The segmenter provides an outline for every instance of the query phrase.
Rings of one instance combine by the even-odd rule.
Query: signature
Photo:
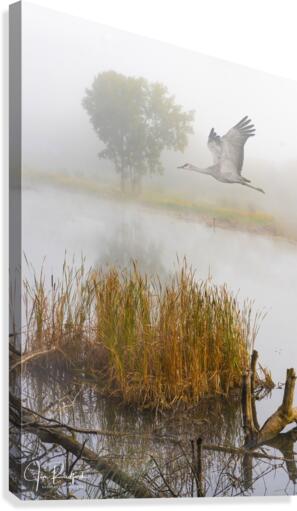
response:
[[[47,474],[42,473],[41,468],[39,461],[34,461],[25,466],[23,477],[26,481],[35,482],[35,491],[37,492],[39,488],[41,481],[46,483],[47,486],[51,485],[53,486],[57,485],[60,480],[71,482],[71,484],[74,484],[75,480],[79,479],[80,480],[86,478],[84,471],[73,471],[73,470],[69,473],[66,472],[63,462],[52,466],[49,470]]]

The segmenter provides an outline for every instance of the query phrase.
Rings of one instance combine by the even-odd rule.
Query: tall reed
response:
[[[62,278],[55,282],[52,276],[50,283],[46,283],[43,273],[31,283],[27,280],[24,285],[24,300],[27,312],[26,345],[27,352],[45,349],[59,352],[59,364],[95,378],[105,395],[119,396],[124,402],[142,407],[171,407],[180,402],[187,404],[196,403],[201,397],[219,394],[228,394],[230,389],[240,385],[242,371],[248,366],[249,353],[257,332],[259,316],[252,314],[252,303],[248,300],[240,307],[237,297],[232,294],[225,285],[217,286],[209,279],[200,281],[185,260],[177,272],[165,283],[140,272],[136,264],[126,271],[113,266],[107,269],[91,269],[86,273],[83,263],[78,269],[64,264]]]

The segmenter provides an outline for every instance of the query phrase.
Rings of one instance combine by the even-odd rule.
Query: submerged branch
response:
[[[57,443],[63,447],[73,440],[73,436],[69,437],[60,431],[65,430],[90,435],[98,435],[114,437],[137,437],[149,439],[157,439],[160,441],[167,441],[180,445],[182,441],[179,437],[172,435],[141,434],[129,432],[126,433],[94,429],[80,428],[73,427],[55,420],[47,418],[25,407],[21,406],[20,400],[10,395],[11,409],[11,417],[14,424],[38,435],[42,440],[47,441],[42,437],[47,437],[49,442],[53,442]],[[291,458],[276,456],[242,447],[237,447],[220,445],[205,443],[201,443],[201,450],[223,452],[238,455],[248,456],[272,460],[291,461]],[[82,450],[82,445],[74,440],[75,450],[74,454],[79,455],[87,461],[84,448],[81,452],[78,448],[78,444]],[[268,445],[277,447],[277,445],[272,443]],[[46,422],[40,423],[41,418]],[[279,437],[285,437],[285,435],[279,435]],[[90,460],[93,460],[93,456],[91,456]],[[20,420],[21,416],[22,422]]]
[[[22,407],[20,400],[10,395],[11,411],[10,409],[11,422],[16,426],[26,430],[38,436],[43,442],[50,443],[55,443],[59,445],[69,452],[82,459],[91,467],[100,472],[105,479],[111,480],[120,486],[135,497],[142,498],[151,498],[154,496],[146,486],[136,478],[130,476],[123,471],[115,464],[99,456],[93,451],[76,440],[71,436],[67,435],[61,431],[63,425],[61,424],[60,430],[54,429],[49,425],[42,425],[37,422],[38,418],[34,412]]]

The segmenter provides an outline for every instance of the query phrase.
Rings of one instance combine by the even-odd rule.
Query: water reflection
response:
[[[178,496],[197,496],[197,482],[196,463],[193,452],[193,445],[200,436],[203,440],[202,459],[202,475],[203,493],[208,496],[295,494],[296,472],[296,462],[294,458],[294,444],[297,439],[297,428],[280,435],[267,445],[263,446],[264,453],[277,459],[261,458],[208,449],[208,445],[239,446],[244,442],[241,424],[240,401],[238,394],[231,398],[204,400],[197,406],[187,410],[176,410],[170,413],[158,412],[141,412],[131,408],[122,406],[116,401],[103,399],[94,385],[83,383],[75,378],[61,377],[61,373],[46,372],[39,366],[23,372],[22,396],[24,405],[39,414],[38,421],[45,422],[43,417],[56,422],[49,425],[64,424],[63,433],[72,435],[74,439],[108,461],[114,463],[128,474],[145,484],[155,496],[163,497]],[[105,498],[130,496],[126,491],[90,467],[83,457],[79,458],[55,443],[45,442],[30,432],[23,430],[22,439],[22,451],[15,455],[12,465],[12,480],[24,498],[44,499],[71,498]],[[19,374],[13,381],[15,388],[19,383]],[[82,432],[91,428],[93,433]],[[21,475],[19,481],[14,472]]]
[[[127,266],[131,259],[137,259],[144,270],[164,274],[173,269],[178,255],[182,259],[185,255],[200,279],[211,273],[216,284],[226,282],[235,293],[239,290],[240,296],[255,299],[255,308],[269,311],[256,340],[262,364],[270,369],[276,383],[284,378],[286,369],[295,358],[295,342],[297,330],[297,317],[295,311],[297,280],[296,247],[286,242],[240,232],[209,228],[194,221],[146,210],[135,205],[124,204],[49,188],[26,190],[23,195],[23,234],[24,250],[37,272],[46,254],[48,274],[60,275],[65,253],[86,256],[86,265],[108,264],[112,263]],[[49,371],[44,361],[39,361],[37,369],[22,373],[22,383],[16,374],[13,385],[27,407],[47,417],[79,429],[91,427],[102,432],[94,434],[70,431],[82,445],[86,441],[89,448],[143,481],[159,496],[191,496],[197,494],[197,482],[191,441],[203,437],[203,444],[239,446],[243,444],[239,398],[202,401],[199,406],[188,411],[178,410],[171,414],[143,412],[123,407],[117,402],[106,401],[98,392],[93,382],[83,382],[64,371],[57,363],[56,372]],[[11,483],[26,498],[89,498],[126,497],[128,493],[89,467],[85,460],[76,457],[57,445],[44,442],[31,433],[23,431],[22,451],[14,452]],[[267,454],[286,459],[263,459],[207,449],[203,449],[203,491],[208,496],[296,494],[296,466],[293,454],[297,433],[296,428],[279,436],[263,448]],[[281,393],[277,389],[256,405],[261,425],[281,401]],[[62,476],[55,486],[45,484],[52,479],[52,467],[62,463],[64,476],[73,468],[87,477],[78,477],[74,482]],[[41,478],[37,492],[35,482],[30,482],[37,470],[32,464],[28,470],[29,477],[24,478],[24,469],[30,462],[39,463]],[[13,427],[12,446],[17,449],[19,432]]]
[[[74,254],[78,264],[82,253],[86,258],[86,266],[95,265],[101,262],[119,262],[124,265],[131,259],[136,258],[151,271],[172,272],[177,265],[177,255],[181,261],[185,256],[197,273],[197,277],[205,279],[210,273],[217,284],[226,283],[234,293],[239,292],[239,299],[249,298],[255,300],[255,310],[268,311],[267,316],[261,327],[257,340],[257,348],[261,354],[261,364],[270,369],[276,382],[283,380],[288,365],[295,357],[295,341],[297,333],[296,298],[297,281],[296,246],[288,242],[243,232],[211,228],[192,220],[150,210],[138,206],[48,187],[37,189],[27,189],[23,195],[23,249],[36,271],[40,270],[45,256],[48,275],[60,276],[66,250],[70,261]],[[265,418],[276,404],[267,402],[268,409],[262,410]]]
[[[101,267],[107,265],[114,265],[121,268],[128,268],[131,264],[132,260],[136,262],[139,269],[149,275],[156,275],[160,278],[168,273],[164,264],[163,244],[160,240],[152,241],[144,231],[140,221],[135,220],[129,223],[122,222],[117,226],[113,232],[102,236],[99,245],[97,265]]]

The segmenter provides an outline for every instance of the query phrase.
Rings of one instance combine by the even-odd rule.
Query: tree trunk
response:
[[[121,191],[123,194],[126,190],[126,177],[125,170],[122,168],[120,172],[121,178]]]
[[[131,183],[132,187],[132,190],[135,195],[139,195],[141,191],[141,177],[134,168],[132,171],[132,179]]]

